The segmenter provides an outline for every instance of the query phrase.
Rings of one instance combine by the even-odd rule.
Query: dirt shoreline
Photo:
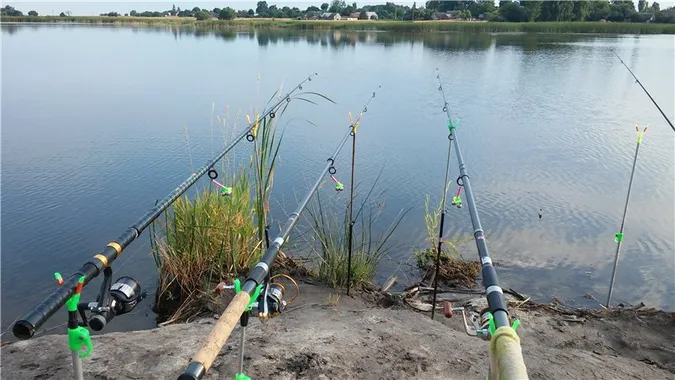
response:
[[[484,379],[488,368],[488,342],[465,335],[460,318],[445,319],[440,312],[432,322],[427,313],[416,312],[405,306],[380,307],[360,297],[341,296],[336,306],[329,306],[329,296],[337,291],[301,282],[301,296],[283,315],[263,323],[254,318],[248,327],[245,361],[245,372],[253,379],[407,379],[413,376],[426,379]],[[675,371],[675,313],[633,310],[582,313],[574,319],[552,306],[524,306],[511,312],[523,322],[518,330],[530,379],[673,379]],[[215,319],[209,318],[192,323],[172,325],[150,330],[99,335],[93,338],[94,353],[82,361],[86,379],[176,379],[214,326]],[[3,378],[22,379],[73,378],[66,336],[62,334],[16,342],[2,347],[1,373]],[[231,378],[235,374],[240,333],[236,328],[205,379]]]

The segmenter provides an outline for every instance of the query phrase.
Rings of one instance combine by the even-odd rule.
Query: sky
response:
[[[163,0],[138,2],[113,2],[102,0],[93,0],[82,2],[45,1],[39,2],[23,0],[12,0],[10,1],[2,1],[2,6],[10,5],[23,12],[24,14],[31,10],[35,10],[41,15],[57,15],[62,12],[69,11],[74,15],[96,15],[113,11],[123,14],[133,9],[139,11],[162,11],[171,9],[174,4],[178,7],[191,9],[195,7],[210,9],[216,8],[231,7],[235,9],[255,9],[257,1],[186,1],[168,2]],[[331,2],[327,0],[278,1],[267,0],[269,5],[275,4],[280,7],[286,6],[304,9],[311,5],[319,6],[323,2]],[[380,1],[357,1],[357,5],[383,4],[386,0]],[[675,1],[658,1],[662,9],[673,6]],[[413,1],[393,1],[397,4],[412,6]],[[424,4],[425,1],[418,1],[418,5]]]

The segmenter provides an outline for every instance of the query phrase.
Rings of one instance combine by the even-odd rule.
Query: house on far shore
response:
[[[317,12],[311,11],[305,14],[305,19],[310,20],[317,20],[320,18],[321,12]]]
[[[340,14],[336,13],[328,12],[324,12],[318,17],[322,20],[341,20],[341,18]]]
[[[376,12],[365,12],[368,19],[371,20],[378,20],[378,16]]]
[[[378,16],[376,12],[365,12],[366,19],[371,20],[377,20]],[[347,16],[351,19],[361,20],[361,13],[363,12],[354,12]],[[343,20],[345,16],[344,15]]]
[[[456,10],[452,11],[450,11],[445,13],[443,12],[436,12],[432,15],[432,19],[435,20],[446,20],[457,19],[459,15],[460,11]]]
[[[344,21],[354,21],[358,20],[358,15],[357,17],[353,17],[353,14],[351,14],[347,16],[341,16],[341,20]]]

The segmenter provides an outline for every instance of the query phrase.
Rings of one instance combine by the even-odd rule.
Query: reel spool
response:
[[[285,310],[288,304],[284,299],[285,293],[286,293],[285,288],[281,283],[270,283],[268,286],[266,300],[265,297],[265,293],[261,292],[258,303],[259,317],[264,318],[270,318],[278,316],[281,312]],[[267,309],[268,315],[264,314],[263,302],[267,302]]]
[[[138,281],[128,276],[124,276],[117,279],[114,284],[110,285],[110,279],[113,271],[108,268],[104,271],[104,280],[101,287],[101,291],[97,298],[96,302],[82,303],[78,305],[78,309],[85,324],[95,331],[101,331],[115,316],[130,313],[145,296]],[[85,310],[89,310],[91,313],[88,322],[85,314]]]

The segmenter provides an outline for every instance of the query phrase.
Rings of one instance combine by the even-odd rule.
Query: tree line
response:
[[[599,21],[603,20],[614,22],[645,22],[650,21],[654,22],[669,23],[675,22],[675,6],[661,11],[658,1],[651,4],[644,0],[637,1],[637,5],[632,1],[615,0],[610,2],[606,1],[544,1],[522,0],[518,2],[512,1],[500,1],[497,9],[488,12],[488,19],[494,21],[523,22],[550,21],[560,22],[573,21]]]
[[[501,1],[497,4],[492,0],[446,1],[427,1],[422,7],[413,2],[412,7],[395,4],[391,2],[378,5],[367,5],[359,7],[356,2],[348,4],[343,0],[334,0],[329,3],[323,3],[319,6],[309,6],[303,10],[295,7],[268,5],[267,1],[258,1],[255,9],[238,10],[228,7],[223,8],[203,9],[196,7],[189,9],[182,9],[174,5],[171,9],[164,11],[146,11],[140,12],[133,10],[123,16],[142,17],[194,17],[200,20],[215,18],[226,20],[237,18],[305,18],[325,12],[335,13],[345,16],[358,13],[360,18],[364,18],[365,12],[376,12],[379,19],[392,20],[431,20],[439,13],[451,13],[453,18],[466,19],[481,19],[491,21],[522,22],[555,21],[559,22],[572,21],[650,22],[667,23],[675,23],[675,6],[661,10],[658,1],[651,4],[645,0],[640,0],[636,3],[628,0],[543,1],[539,0]],[[3,16],[23,16],[23,13],[10,6],[4,6],[0,11]],[[116,12],[111,12],[100,15],[114,17],[122,15]],[[28,16],[38,16],[37,12],[29,11]],[[70,16],[70,12],[61,12],[60,16]]]

